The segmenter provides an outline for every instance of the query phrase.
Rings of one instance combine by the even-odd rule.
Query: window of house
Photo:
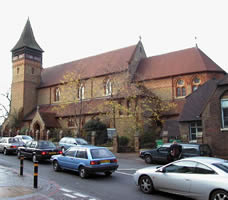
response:
[[[221,102],[221,111],[222,113],[221,112],[222,116],[222,128],[228,128],[228,99],[222,99]]]
[[[127,100],[126,104],[127,108],[128,112],[127,110],[127,115],[131,114],[130,113],[130,110],[131,104],[130,100]]]
[[[112,83],[110,79],[108,79],[105,83],[104,87],[105,95],[107,96],[112,94]]]
[[[69,119],[68,122],[68,127],[74,127],[74,120],[73,119]]]
[[[196,121],[198,122],[192,122],[190,125],[190,129],[189,140],[193,142],[195,141],[196,143],[197,139],[197,135],[198,136],[202,135],[202,122],[200,121]]]
[[[195,77],[192,82],[192,91],[193,91],[197,90],[200,85],[200,81],[201,82],[199,78],[197,77]]]
[[[84,94],[85,88],[83,84],[82,83],[78,89],[78,99],[80,99],[80,100],[85,98]]]
[[[176,90],[176,96],[178,97],[182,97],[186,96],[186,93],[185,82],[181,79],[177,81]]]
[[[32,73],[33,75],[35,71],[33,67],[32,69]]]
[[[17,74],[19,74],[20,68],[17,68]]]
[[[122,106],[122,101],[120,100],[118,101],[119,107],[119,115],[123,115]]]
[[[55,90],[55,99],[53,100],[57,101],[60,101],[60,90],[61,89],[57,88]]]

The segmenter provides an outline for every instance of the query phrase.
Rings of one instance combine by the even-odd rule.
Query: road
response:
[[[94,175],[87,179],[81,179],[76,173],[67,171],[59,172],[54,171],[50,162],[39,162],[39,179],[44,179],[53,182],[57,183],[60,187],[56,196],[64,195],[64,199],[74,199],[74,194],[76,194],[87,197],[88,195],[90,199],[99,200],[123,200],[127,199],[136,200],[184,200],[188,198],[186,198],[169,194],[163,193],[158,193],[151,195],[144,194],[138,189],[134,183],[132,174],[133,175],[136,170],[148,166],[144,161],[139,158],[125,159],[118,158],[119,167],[117,172],[113,173],[113,176],[107,177],[102,174]],[[0,161],[1,165],[19,170],[19,161],[15,155],[6,155],[0,154]],[[33,174],[33,164],[31,160],[24,159],[24,173]]]

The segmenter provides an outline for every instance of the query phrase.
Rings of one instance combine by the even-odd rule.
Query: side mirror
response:
[[[164,168],[161,168],[157,170],[157,172],[164,173],[166,172]]]

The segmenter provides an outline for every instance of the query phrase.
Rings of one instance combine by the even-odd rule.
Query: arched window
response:
[[[80,99],[80,100],[85,98],[84,94],[85,88],[83,84],[81,84],[78,89],[78,99]]]
[[[105,95],[108,96],[112,94],[112,83],[110,79],[109,79],[105,82],[104,87]]]
[[[180,78],[177,82],[176,87],[176,95],[177,97],[181,97],[186,96],[186,90],[184,81],[181,79]]]
[[[199,85],[200,87],[200,82],[201,82],[199,78],[197,77],[195,77],[192,82],[192,92],[198,89]]]
[[[17,74],[19,74],[20,68],[17,68]]]
[[[60,88],[55,88],[55,91],[54,98],[55,96],[54,100],[56,101],[60,101]]]

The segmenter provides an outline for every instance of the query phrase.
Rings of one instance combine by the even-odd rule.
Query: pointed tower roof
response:
[[[30,20],[28,19],[25,26],[23,31],[20,37],[20,38],[17,43],[11,51],[13,52],[13,51],[26,47],[43,52],[43,51],[36,41],[34,36],[30,22]]]

